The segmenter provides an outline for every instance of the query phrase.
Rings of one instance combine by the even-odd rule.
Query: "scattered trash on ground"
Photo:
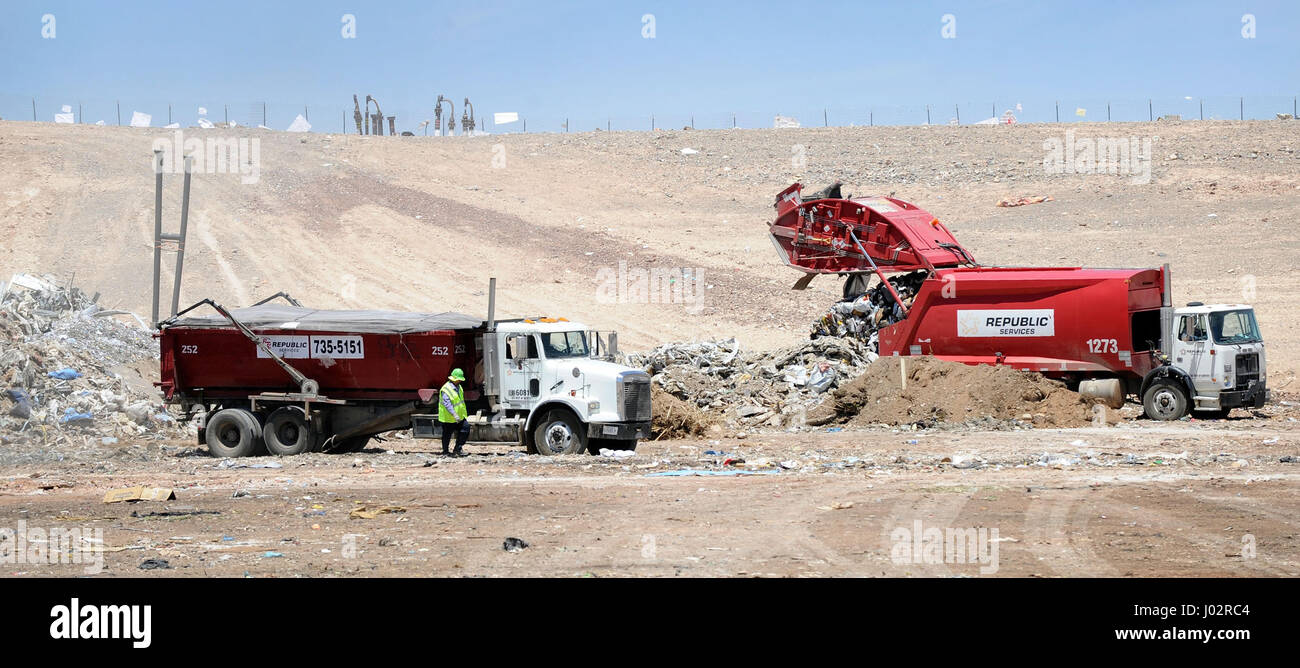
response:
[[[1038,196],[1025,196],[1014,198],[1003,198],[997,202],[997,207],[1014,207],[1045,202],[1054,201],[1052,197],[1047,195],[1040,195]]]
[[[519,538],[513,537],[507,537],[503,543],[502,549],[508,552],[517,553],[529,547],[529,543]]]
[[[168,488],[137,486],[136,487],[115,489],[109,491],[104,495],[103,503],[112,503],[148,500],[152,501],[165,500],[172,500],[176,498],[173,490]]]

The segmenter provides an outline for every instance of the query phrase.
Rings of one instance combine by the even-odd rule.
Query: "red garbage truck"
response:
[[[1128,394],[1142,403],[1147,416],[1160,420],[1175,420],[1194,411],[1206,416],[1223,415],[1235,407],[1260,407],[1268,400],[1264,342],[1251,305],[1190,303],[1176,309],[1172,304],[1170,267],[1125,269],[988,267],[979,265],[939,220],[913,204],[892,198],[843,196],[838,184],[805,199],[800,183],[779,194],[770,234],[785,263],[806,273],[795,288],[805,287],[816,274],[849,275],[846,294],[863,291],[873,275],[888,289],[886,317],[874,333],[880,355],[925,355],[961,363],[1006,365],[1077,383],[1082,393],[1103,398],[1117,408]],[[900,296],[885,272],[925,272],[919,287]]]

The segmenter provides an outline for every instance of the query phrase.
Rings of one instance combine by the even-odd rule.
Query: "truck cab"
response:
[[[537,318],[495,322],[482,336],[482,374],[483,402],[494,423],[515,425],[528,449],[543,454],[575,454],[587,450],[635,448],[636,439],[649,438],[651,413],[650,378],[644,371],[609,362],[617,344],[579,323],[560,318]]]
[[[1189,413],[1207,416],[1223,416],[1234,407],[1262,407],[1267,400],[1265,347],[1252,307],[1244,304],[1205,304],[1193,302],[1184,307],[1169,310],[1163,330],[1162,363],[1144,377],[1140,396],[1149,417],[1164,420],[1177,419]]]

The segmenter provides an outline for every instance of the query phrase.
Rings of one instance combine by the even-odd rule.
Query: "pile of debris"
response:
[[[904,317],[904,308],[910,308],[915,297],[928,274],[925,270],[894,276],[888,279],[902,302],[902,307],[896,302],[884,283],[878,283],[873,287],[866,289],[866,273],[849,278],[845,286],[845,298],[834,304],[828,312],[812,326],[811,338],[832,337],[840,339],[855,339],[865,344],[870,351],[878,352],[878,330],[896,323]]]
[[[156,390],[151,385],[159,347],[142,320],[127,312],[101,309],[97,295],[88,296],[76,287],[62,286],[53,277],[16,274],[9,282],[0,281],[0,395],[0,443],[33,443],[45,446],[68,444],[99,447],[115,445],[121,442],[182,437],[188,431],[165,412]],[[129,316],[133,321],[119,320],[113,316]]]
[[[861,341],[852,339],[822,338],[772,351],[744,352],[735,339],[690,343],[665,344],[648,352],[627,354],[621,361],[628,365],[642,368],[651,374],[654,386],[666,393],[711,413],[722,414],[732,425],[778,427],[801,426],[808,409],[821,403],[826,392],[859,375],[877,358]]]

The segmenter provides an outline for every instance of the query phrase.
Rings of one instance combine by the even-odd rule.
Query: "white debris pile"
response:
[[[707,410],[719,413],[741,425],[784,427],[801,425],[808,408],[820,404],[826,392],[861,374],[876,357],[862,342],[850,339],[823,338],[771,351],[744,352],[735,339],[715,341],[664,344],[648,352],[627,354],[621,362],[646,370],[652,377],[652,381],[666,392]]]
[[[115,446],[130,440],[178,438],[189,432],[164,411],[159,394],[152,387],[152,361],[158,357],[158,345],[142,322],[130,313],[102,309],[95,298],[74,287],[61,286],[54,277],[17,274],[8,282],[0,281],[0,397],[0,444],[31,443],[46,445],[74,444],[89,447]]]
[[[845,298],[833,305],[829,311],[813,324],[811,338],[829,337],[855,339],[862,342],[873,352],[878,351],[878,331],[899,321],[904,317],[903,307],[910,308],[917,293],[928,274],[924,270],[893,276],[888,279],[903,304],[901,308],[882,282],[868,289],[857,290],[852,287],[858,284],[852,280],[846,285]]]

